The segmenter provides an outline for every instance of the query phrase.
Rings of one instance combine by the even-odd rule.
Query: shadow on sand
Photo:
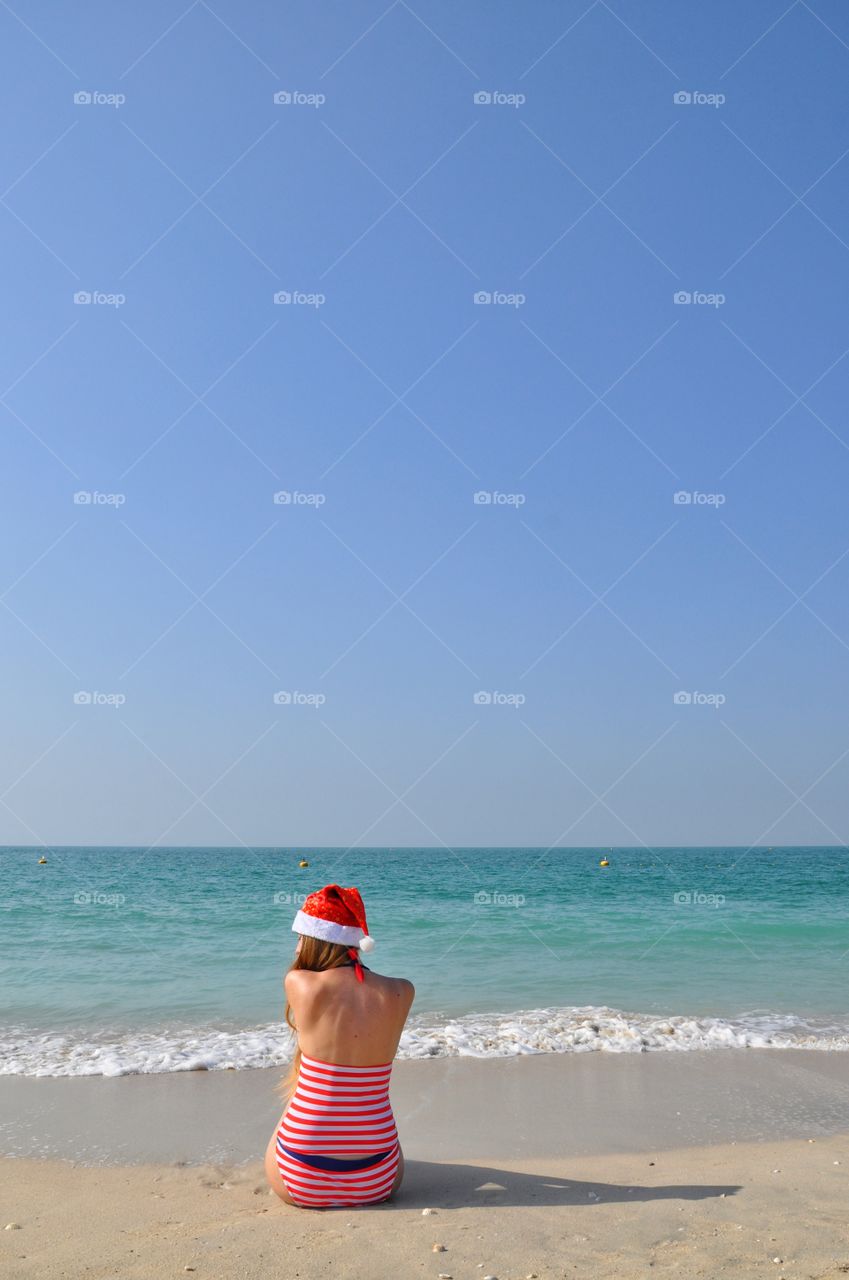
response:
[[[695,1200],[734,1195],[742,1188],[737,1185],[694,1184],[645,1186],[565,1179],[561,1177],[512,1171],[483,1166],[408,1160],[402,1185],[393,1201],[386,1206],[453,1208],[477,1206],[549,1206],[554,1205],[591,1207],[600,1203],[630,1203],[664,1199]]]

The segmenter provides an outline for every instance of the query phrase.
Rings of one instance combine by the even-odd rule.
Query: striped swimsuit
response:
[[[392,1063],[369,1066],[357,1066],[327,1063],[303,1054],[296,1086],[277,1132],[277,1165],[290,1197],[298,1206],[318,1208],[372,1204],[388,1198],[399,1167],[400,1150],[395,1122],[389,1098],[389,1086]]]

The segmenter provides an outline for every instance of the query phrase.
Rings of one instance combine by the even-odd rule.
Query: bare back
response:
[[[387,1063],[394,1059],[402,1031],[415,995],[413,984],[406,980],[386,977],[365,969],[363,982],[358,981],[353,968],[346,966],[322,971],[292,970],[286,975],[285,990],[292,1009],[301,1052],[325,1062],[359,1066]]]

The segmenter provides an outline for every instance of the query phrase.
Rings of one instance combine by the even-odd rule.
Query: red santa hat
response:
[[[340,945],[357,948],[367,953],[374,949],[375,942],[368,934],[364,904],[357,888],[331,884],[308,896],[296,915],[292,928],[297,933]]]

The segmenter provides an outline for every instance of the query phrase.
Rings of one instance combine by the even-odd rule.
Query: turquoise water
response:
[[[360,887],[377,947],[369,959],[374,969],[413,979],[418,994],[407,1052],[525,1052],[539,1049],[701,1047],[702,1043],[820,1042],[822,1047],[849,1048],[849,857],[838,848],[729,849],[446,849],[358,850],[54,848],[40,867],[37,848],[0,849],[0,983],[0,1070],[23,1072],[165,1070],[186,1065],[255,1065],[285,1056],[281,980],[293,950],[292,917],[306,894],[329,881]]]

